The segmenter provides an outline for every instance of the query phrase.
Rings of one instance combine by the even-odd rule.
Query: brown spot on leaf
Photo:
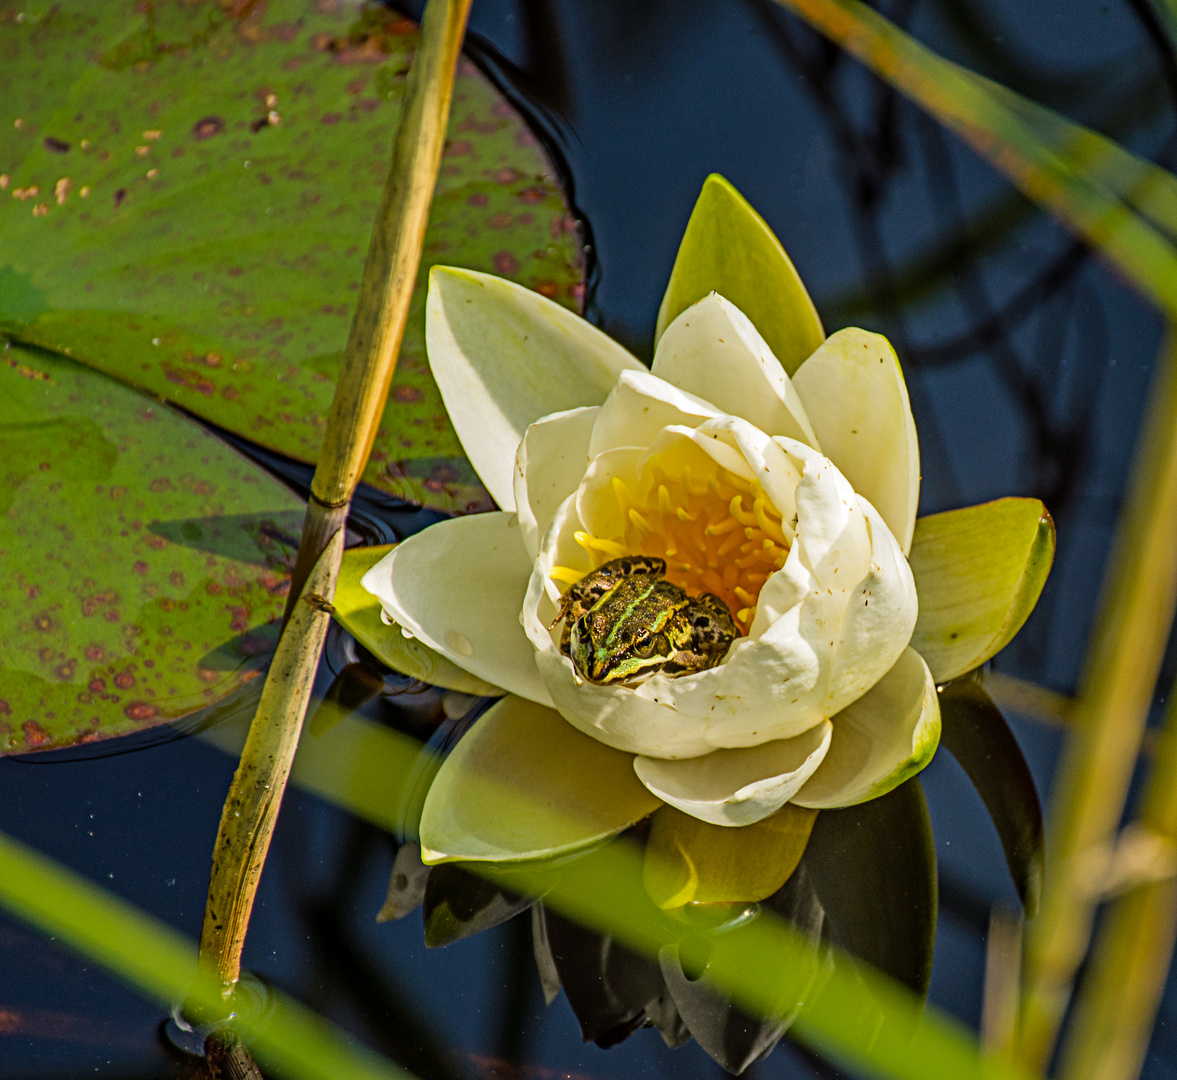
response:
[[[55,629],[58,624],[50,611],[43,611],[34,616],[32,624],[37,631],[44,632],[49,632]]]
[[[128,689],[135,685],[136,681],[134,676],[131,671],[127,669],[115,675],[113,681],[115,685],[121,689]]]
[[[193,137],[198,140],[205,140],[213,137],[223,131],[225,125],[223,120],[217,116],[206,116],[196,122],[192,130]]]
[[[419,401],[423,396],[421,390],[413,386],[399,386],[395,388],[394,395],[397,402],[404,403],[413,403]]]
[[[145,702],[135,702],[127,706],[124,710],[125,715],[130,719],[136,721],[146,721],[155,718],[158,714],[158,710],[155,706]]]
[[[43,145],[46,150],[57,153],[67,153],[71,148],[71,144],[63,140],[50,136],[46,136],[43,140]]]
[[[519,263],[516,257],[510,251],[501,251],[494,254],[492,262],[495,273],[501,276],[508,277],[512,276],[518,272],[519,268]]]
[[[24,736],[26,746],[34,747],[44,745],[51,739],[49,734],[37,721],[29,720],[22,724],[21,728]]]

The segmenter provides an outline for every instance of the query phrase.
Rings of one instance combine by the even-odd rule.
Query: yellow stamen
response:
[[[734,613],[741,633],[746,632],[755,614],[759,593],[768,577],[783,564],[788,554],[793,528],[785,523],[760,483],[719,467],[695,474],[668,455],[646,463],[639,475],[610,478],[609,486],[620,514],[620,533],[601,537],[585,532],[575,534],[576,541],[589,555],[594,566],[627,555],[649,555],[667,560],[667,577],[693,595],[708,591],[720,597]],[[555,567],[551,579],[565,585],[580,580],[582,573],[569,567]]]

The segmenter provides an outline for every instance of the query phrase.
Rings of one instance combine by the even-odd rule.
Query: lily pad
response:
[[[182,716],[222,699],[258,674],[274,647],[304,507],[297,498],[200,426],[169,408],[71,360],[13,345],[0,354],[0,599],[0,753],[52,748],[117,735]]]
[[[300,460],[315,461],[344,346],[416,36],[415,25],[385,8],[363,9],[353,0],[272,0],[265,4],[85,4],[76,0],[21,19],[0,18],[0,54],[6,75],[6,122],[0,126],[0,327],[16,337],[69,355],[152,392],[261,445]],[[447,142],[416,295],[385,417],[364,479],[397,496],[452,511],[486,509],[490,500],[463,455],[425,361],[423,281],[437,260],[504,275],[575,309],[583,292],[581,251],[572,220],[545,156],[518,115],[469,62],[460,63]]]

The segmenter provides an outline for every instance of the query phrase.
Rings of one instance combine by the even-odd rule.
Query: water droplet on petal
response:
[[[464,657],[469,657],[473,655],[474,651],[473,645],[469,638],[460,632],[450,630],[445,633],[444,638],[445,644],[455,652]]]

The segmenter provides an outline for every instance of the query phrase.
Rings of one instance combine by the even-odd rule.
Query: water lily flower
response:
[[[882,795],[927,765],[940,737],[936,679],[919,647],[917,580],[910,563],[919,494],[918,444],[902,370],[885,337],[853,328],[825,337],[811,303],[775,236],[724,180],[711,178],[689,226],[659,318],[659,336],[651,370],[586,321],[540,295],[490,275],[450,268],[433,269],[426,303],[429,362],[465,452],[502,511],[443,521],[401,543],[362,577],[399,633],[509,696],[479,720],[445,764],[426,802],[421,834],[426,858],[519,858],[565,850],[617,831],[664,803],[713,826],[752,826],[791,805],[810,808],[841,807]],[[559,646],[561,593],[611,559],[637,555],[662,558],[667,578],[693,596],[711,593],[728,605],[739,633],[718,664],[695,671],[606,685],[588,680]],[[1010,639],[1032,606],[1045,572],[1026,585],[1024,551],[1017,549],[1011,570],[945,599],[944,584],[961,569],[948,558],[924,637],[940,672],[990,654]],[[528,789],[533,805],[491,812],[479,778]],[[535,801],[553,823],[537,842]],[[946,625],[954,619],[969,624],[964,640]],[[932,554],[942,561],[953,544],[938,541]],[[1017,577],[1013,604],[1004,577]],[[1013,550],[994,536],[998,557]]]

